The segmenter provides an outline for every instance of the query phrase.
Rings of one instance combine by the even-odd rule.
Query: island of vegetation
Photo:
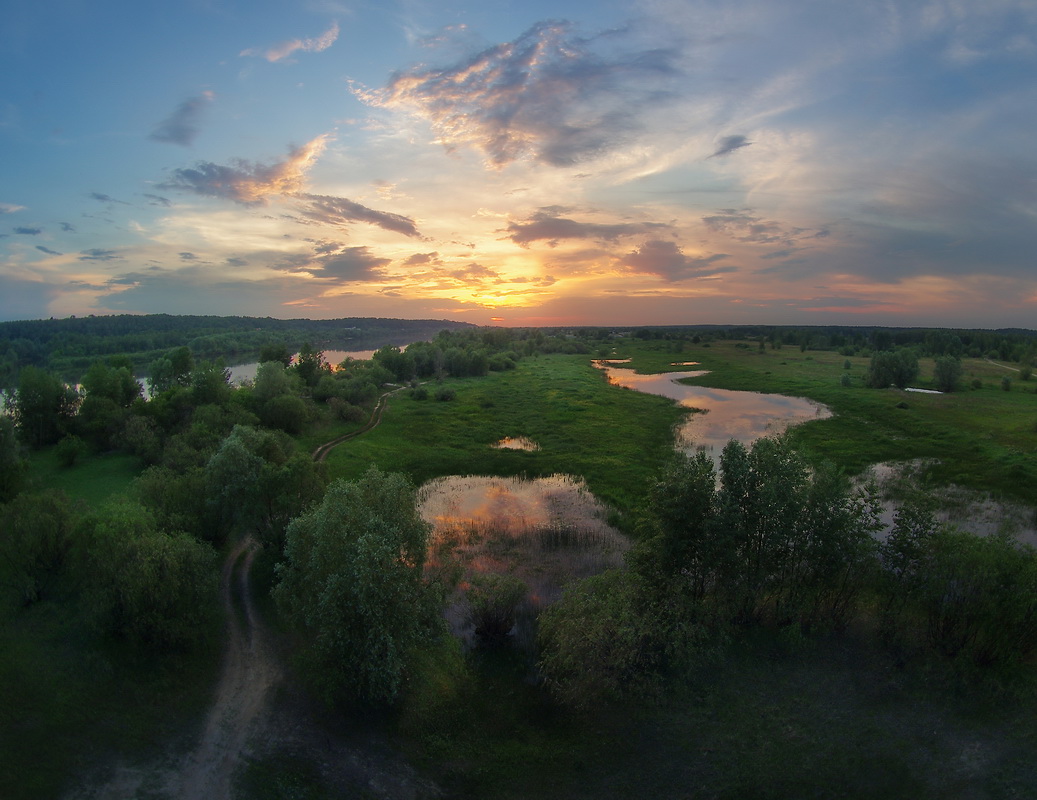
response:
[[[1037,728],[1037,559],[1027,540],[1037,504],[1037,335],[1033,331],[747,326],[536,329],[483,328],[439,321],[238,319],[166,316],[89,318],[0,324],[0,697],[0,796],[13,798],[130,796],[575,798],[582,797],[1028,797],[1037,793],[1032,745]],[[641,373],[676,372],[696,362],[695,385],[809,398],[832,412],[773,437],[730,442],[717,453],[675,444],[675,429],[700,411],[610,384],[594,361],[619,358]],[[457,476],[478,476],[492,487],[490,523],[429,497]],[[543,491],[541,517],[519,505],[507,486]],[[227,363],[258,360],[254,380],[232,384]],[[990,507],[1007,509],[982,536],[968,522]],[[375,351],[329,365],[329,349]]]

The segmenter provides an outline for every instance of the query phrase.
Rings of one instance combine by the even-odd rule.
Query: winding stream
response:
[[[735,439],[747,445],[762,437],[779,435],[792,425],[831,416],[831,411],[823,405],[812,400],[775,394],[709,388],[679,382],[707,374],[708,370],[697,370],[651,374],[639,374],[632,369],[619,366],[617,361],[595,361],[596,366],[605,371],[610,383],[638,391],[665,396],[696,412],[690,415],[677,432],[677,446],[689,450],[706,450],[716,459],[729,440]]]

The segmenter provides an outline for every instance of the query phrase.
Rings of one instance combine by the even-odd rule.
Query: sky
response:
[[[1032,0],[522,0],[298,0],[183,0],[160,4],[106,0],[7,0],[0,34],[0,317],[7,320],[120,313],[217,314],[288,318],[384,317],[449,319],[508,326],[735,324],[815,324],[1037,328],[1037,3]]]

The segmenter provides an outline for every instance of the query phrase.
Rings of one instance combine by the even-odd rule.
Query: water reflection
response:
[[[606,523],[606,509],[578,477],[555,475],[546,478],[532,479],[479,476],[448,476],[431,480],[422,487],[419,497],[419,514],[433,526],[428,563],[431,570],[455,563],[465,576],[490,573],[515,575],[529,587],[528,602],[537,607],[557,601],[567,583],[620,565],[629,544],[624,536]]]
[[[600,361],[594,363],[606,372],[610,383],[643,392],[665,396],[685,407],[701,412],[690,415],[677,433],[677,445],[689,450],[698,449],[709,451],[716,459],[729,440],[735,439],[747,445],[762,437],[778,435],[794,424],[831,416],[831,411],[821,404],[807,399],[771,394],[710,388],[679,383],[681,379],[698,377],[707,374],[708,370],[698,370],[642,375],[631,369],[617,367],[614,361]]]
[[[526,437],[518,436],[520,437],[506,437],[493,444],[492,447],[497,449],[532,451],[540,451],[540,445]]]
[[[324,350],[323,354],[325,362],[335,367],[347,358],[358,360],[370,360],[376,350],[349,351],[333,350]],[[250,362],[229,367],[231,378],[231,383],[239,385],[245,381],[251,381],[255,379],[258,368],[260,362]],[[293,362],[299,357],[297,352],[293,357]]]

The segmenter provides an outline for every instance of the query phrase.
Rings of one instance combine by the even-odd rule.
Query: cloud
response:
[[[37,245],[36,249],[46,254],[51,255],[59,256],[63,254],[41,245]]]
[[[39,235],[43,232],[41,228],[29,227],[15,227],[13,230],[15,234],[34,236]]]
[[[0,214],[14,213],[25,209],[25,207],[18,205],[6,203],[0,203]]]
[[[168,199],[158,195],[145,193],[143,196],[148,200],[149,205],[164,207],[172,207],[172,202]]]
[[[129,205],[128,203],[114,198],[104,193],[92,192],[87,196],[99,202],[116,204]]]
[[[359,98],[372,106],[409,111],[428,121],[441,143],[450,148],[466,145],[482,150],[491,166],[501,167],[519,159],[529,159],[557,166],[568,166],[623,147],[632,133],[643,128],[642,112],[657,106],[671,93],[670,82],[679,75],[675,65],[679,57],[678,49],[623,49],[628,40],[625,31],[614,31],[592,40],[576,37],[567,22],[542,22],[511,42],[496,45],[454,65],[438,68],[419,67],[396,74],[383,90],[354,89]]]
[[[644,242],[640,248],[629,253],[620,260],[620,264],[635,272],[656,275],[670,281],[674,281],[708,276],[722,273],[735,271],[733,267],[716,267],[716,262],[728,258],[727,254],[714,254],[706,257],[692,258],[687,256],[674,242],[665,240],[649,240]]]
[[[722,138],[719,142],[717,148],[709,157],[714,158],[726,155],[738,149],[748,146],[752,144],[744,135],[730,135]]]
[[[374,210],[345,198],[309,194],[298,196],[307,203],[300,211],[306,217],[326,224],[339,225],[349,222],[364,222],[411,237],[421,237],[413,219],[398,214]]]
[[[122,258],[117,251],[98,248],[91,248],[93,249],[83,250],[78,258],[81,261],[99,261],[106,262]]]
[[[525,246],[535,241],[547,241],[552,248],[562,239],[586,239],[614,241],[623,236],[639,235],[650,231],[670,227],[662,223],[622,223],[606,224],[581,222],[554,215],[555,209],[545,209],[533,214],[526,222],[508,224],[508,238],[517,244]]]
[[[264,206],[270,197],[298,194],[301,190],[307,170],[314,164],[326,146],[329,136],[324,133],[302,146],[291,150],[286,160],[269,164],[236,159],[233,166],[224,166],[209,162],[198,162],[194,168],[183,168],[174,170],[172,179],[161,185],[161,188],[184,190],[200,195],[228,199],[246,206]]]
[[[191,145],[199,132],[198,124],[203,110],[214,98],[214,92],[206,91],[200,95],[186,99],[167,117],[161,122],[149,136],[152,140],[186,146]]]
[[[77,232],[75,227],[69,223],[65,222],[61,222],[60,224],[62,231],[66,232],[70,232],[74,233]]]
[[[194,261],[198,259],[198,257],[194,252],[185,251],[178,254],[181,261],[188,262]]]
[[[260,56],[272,63],[283,60],[295,52],[299,51],[310,52],[321,52],[329,48],[337,40],[340,30],[337,22],[333,22],[327,30],[316,38],[304,39],[297,38],[284,41],[266,49],[253,48],[241,51],[240,56]]]
[[[487,279],[500,278],[500,273],[493,269],[477,263],[473,262],[461,268],[447,271],[447,274],[451,277],[466,282],[480,282]]]
[[[415,266],[433,263],[438,260],[438,252],[432,252],[430,253],[415,253],[409,257],[403,262],[405,266]]]
[[[375,256],[366,245],[345,248],[337,253],[323,255],[311,260],[304,270],[320,278],[332,278],[345,281],[365,281],[383,277],[381,270],[390,263],[391,259]]]
[[[712,215],[702,217],[702,221],[711,232],[724,234],[742,242],[760,244],[780,244],[787,248],[802,240],[822,238],[830,234],[827,228],[811,229],[789,226],[773,220],[766,220],[755,214],[753,209],[729,209],[720,210]]]

